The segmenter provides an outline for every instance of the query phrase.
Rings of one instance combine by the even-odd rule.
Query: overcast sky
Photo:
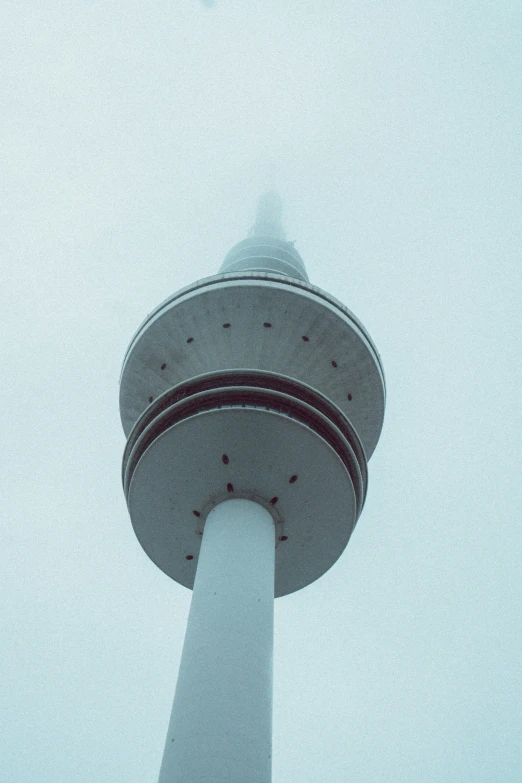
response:
[[[5,783],[156,783],[191,595],[167,577],[143,554],[129,522],[119,475],[124,439],[118,412],[118,379],[124,352],[141,319],[159,302],[194,279],[215,273],[227,251],[250,228],[259,192],[276,185],[284,198],[286,231],[304,257],[311,281],[336,295],[363,321],[382,354],[389,396],[383,434],[371,463],[367,505],[344,556],[319,582],[276,602],[274,729],[274,783],[519,783],[522,766],[522,661],[521,396],[522,6],[519,0],[215,0],[116,0],[4,0],[0,6],[1,270],[1,408],[0,779]]]

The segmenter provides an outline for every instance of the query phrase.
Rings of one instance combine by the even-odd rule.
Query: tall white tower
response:
[[[266,194],[260,201],[256,221],[249,237],[230,250],[218,274],[180,290],[155,309],[140,327],[125,356],[121,379],[120,410],[127,441],[123,462],[123,484],[132,523],[142,547],[161,570],[194,591],[159,783],[269,783],[271,779],[273,599],[305,587],[325,573],[343,552],[362,509],[367,489],[367,464],[382,430],[386,387],[379,355],[366,330],[350,311],[330,295],[310,284],[300,255],[286,239],[281,222],[281,202],[276,194]]]

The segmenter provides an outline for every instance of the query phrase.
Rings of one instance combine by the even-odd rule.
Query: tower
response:
[[[365,329],[351,312],[330,295],[309,283],[303,260],[284,234],[279,196],[268,193],[260,199],[256,220],[248,238],[231,248],[217,275],[198,281],[170,296],[149,315],[133,338],[124,360],[120,391],[121,419],[128,438],[123,459],[123,485],[133,526],[144,551],[169,577],[194,590],[159,783],[269,783],[271,775],[273,599],[306,586],[324,574],[343,552],[361,512],[367,490],[367,462],[378,441],[384,416],[385,386],[379,354]]]

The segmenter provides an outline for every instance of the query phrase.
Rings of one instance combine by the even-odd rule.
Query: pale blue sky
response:
[[[310,279],[343,300],[366,325],[381,352],[389,389],[383,437],[371,462],[367,507],[343,557],[318,583],[276,602],[274,783],[518,783],[522,767],[521,646],[521,367],[522,7],[519,1],[484,2],[219,0],[210,8],[199,0],[103,2],[99,0],[4,0],[0,9],[1,270],[2,583],[0,602],[0,779],[5,783],[154,783],[157,779],[191,593],[168,579],[142,553],[128,518],[118,472],[125,439],[118,418],[118,380],[124,350],[143,317],[170,292],[217,270],[229,247],[247,234],[258,193],[275,184],[286,202],[286,228],[307,263]]]

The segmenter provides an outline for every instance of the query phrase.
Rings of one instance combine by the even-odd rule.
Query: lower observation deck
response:
[[[276,566],[275,595],[281,596],[299,589],[320,577],[339,558],[347,543],[364,504],[367,482],[367,467],[363,448],[352,426],[339,409],[319,393],[297,381],[270,373],[229,371],[201,376],[169,390],[146,409],[130,434],[123,460],[123,481],[134,529],[145,551],[164,572],[188,588],[193,586],[205,520],[209,512],[220,502],[233,497],[255,500],[271,512],[275,525]]]

